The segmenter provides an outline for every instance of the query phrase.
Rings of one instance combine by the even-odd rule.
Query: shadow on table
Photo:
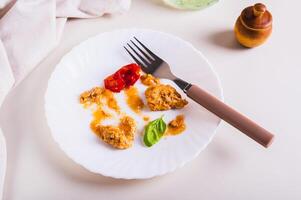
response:
[[[22,145],[22,141],[26,138],[25,137],[20,129],[20,124],[17,122],[22,121],[22,116],[20,115],[16,115],[16,114],[20,108],[21,107],[25,106],[25,105],[21,103],[13,107],[13,109],[7,110],[5,105],[7,104],[7,101],[5,101],[2,106],[1,109],[0,122],[1,120],[1,127],[6,140],[7,154],[7,167],[5,177],[4,193],[4,197],[6,197],[6,194],[13,194],[13,190],[11,186],[13,186],[14,185],[15,175],[18,167],[20,163],[19,161],[20,159],[19,155],[20,151],[20,146]],[[12,119],[14,124],[15,122],[15,126],[11,126],[8,122]],[[15,95],[11,92],[6,99],[9,99],[10,96],[14,96]],[[3,199],[12,199],[10,195],[9,197]],[[12,134],[15,133],[17,132],[20,134]]]
[[[208,37],[210,42],[215,45],[221,47],[228,49],[235,50],[246,50],[249,48],[246,48],[240,45],[237,41],[234,34],[233,30],[223,30],[216,32],[209,35]]]
[[[231,146],[218,138],[214,138],[212,142],[209,145],[207,151],[208,154],[218,161],[221,165],[224,164],[224,165],[234,163],[237,161],[237,156],[232,150],[230,147]]]

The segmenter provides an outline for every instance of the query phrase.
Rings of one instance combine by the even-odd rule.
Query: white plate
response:
[[[187,127],[185,132],[179,135],[166,137],[151,148],[145,147],[142,142],[143,120],[128,109],[124,101],[124,93],[117,94],[117,98],[123,110],[138,121],[138,129],[133,147],[126,150],[116,150],[107,145],[97,138],[88,127],[92,118],[90,110],[85,109],[79,104],[78,100],[80,93],[95,86],[102,85],[104,78],[115,71],[120,67],[133,61],[122,48],[126,43],[135,36],[145,43],[151,49],[170,64],[174,73],[180,77],[201,86],[216,96],[222,98],[220,83],[215,73],[205,57],[190,44],[178,38],[171,35],[155,31],[136,29],[128,29],[100,34],[81,43],[64,56],[57,66],[50,79],[45,97],[45,107],[47,120],[54,139],[60,147],[70,158],[90,171],[115,178],[134,179],[143,179],[165,174],[174,170],[194,158],[206,147],[213,137],[220,120],[197,104],[189,100],[188,106],[183,109],[164,112],[154,112],[144,111],[144,114],[154,119],[164,114],[164,119],[168,122],[178,114],[185,114]],[[143,97],[144,88],[141,83],[137,83]],[[171,82],[164,80],[167,84]]]

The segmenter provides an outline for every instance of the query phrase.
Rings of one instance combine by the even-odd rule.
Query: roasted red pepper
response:
[[[119,75],[114,74],[112,75],[111,75],[104,80],[105,88],[111,90],[113,92],[120,92],[123,88],[124,90],[125,85],[125,82],[119,77],[117,76]]]
[[[110,90],[114,92],[119,92],[123,89],[128,87],[134,85],[136,81],[140,78],[140,70],[141,70],[140,66],[134,63],[132,64],[131,64],[124,66],[112,75],[109,76],[104,80],[105,88]]]
[[[125,66],[118,70],[116,73],[119,73],[122,78],[124,81],[126,86],[124,87],[128,87],[134,85],[136,81],[140,78],[140,66],[137,66],[139,65],[133,63]]]

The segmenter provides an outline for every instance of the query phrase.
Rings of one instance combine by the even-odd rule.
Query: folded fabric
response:
[[[130,6],[131,0],[17,0],[5,0],[0,2],[0,91],[0,107],[8,92],[15,86],[20,83],[39,62],[48,55],[51,50],[59,43],[64,26],[68,18],[93,18],[101,16],[105,14],[122,13],[128,10]],[[6,165],[6,150],[5,139],[0,127],[0,200],[3,193],[4,180]]]

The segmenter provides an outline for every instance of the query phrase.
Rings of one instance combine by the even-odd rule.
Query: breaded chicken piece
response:
[[[98,128],[97,133],[100,138],[106,143],[116,148],[121,149],[126,149],[132,146],[134,139],[134,134],[136,130],[136,124],[133,118],[129,117],[130,116],[126,116],[120,119],[120,121],[119,126],[112,126],[108,125],[108,126],[99,125]]]
[[[184,99],[182,99],[180,94],[176,91],[176,89],[169,85],[166,85],[160,84],[158,85],[152,86],[148,88],[145,92],[145,96],[147,101],[148,107],[149,105],[150,110],[155,111],[159,111],[173,109],[177,109],[182,108],[189,103]]]
[[[105,101],[108,107],[118,112],[120,111],[117,101],[114,96],[114,95],[111,91],[101,87],[95,87],[90,90],[83,92],[80,96],[80,103],[85,105],[88,106],[94,103],[100,105]]]
[[[104,91],[104,89],[100,87],[95,87],[90,90],[83,92],[80,96],[80,102],[81,104],[88,103],[98,103],[101,96]]]
[[[140,78],[140,79],[142,83],[143,84],[147,86],[154,86],[160,84],[160,80],[159,79],[155,77],[150,74],[143,74]]]

